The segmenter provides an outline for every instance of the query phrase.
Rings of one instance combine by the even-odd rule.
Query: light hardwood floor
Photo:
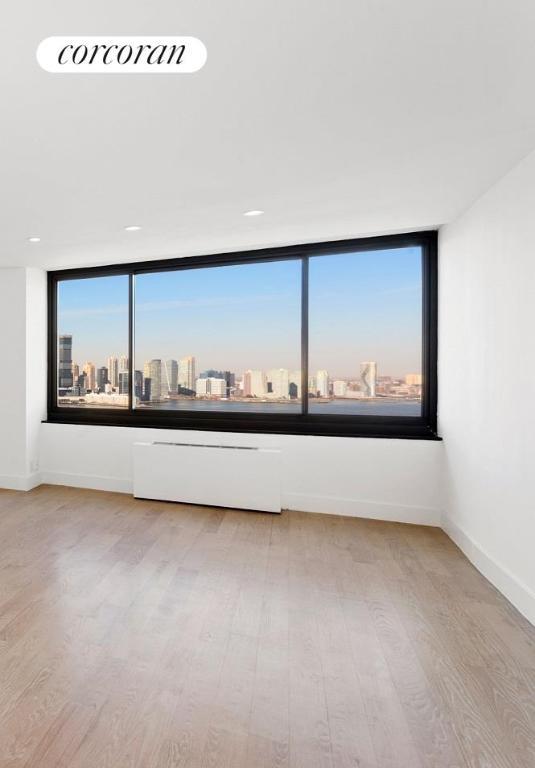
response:
[[[535,631],[487,581],[483,579],[441,530],[305,513],[286,513],[281,516],[140,501],[124,495],[43,486],[27,494],[0,490],[0,768],[168,768],[172,766],[250,768],[269,766],[313,768],[533,768],[535,764]]]

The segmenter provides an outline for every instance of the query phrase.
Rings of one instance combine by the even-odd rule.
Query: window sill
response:
[[[260,414],[255,417],[248,416],[246,421],[228,414],[224,417],[200,418],[198,413],[193,419],[186,414],[178,418],[156,418],[154,413],[138,413],[134,416],[129,412],[124,414],[99,412],[83,413],[70,411],[66,413],[52,413],[41,423],[64,424],[83,426],[108,426],[141,429],[157,429],[243,433],[362,438],[424,440],[439,441],[443,439],[423,420],[383,420],[366,417],[358,422],[348,423],[346,418],[340,422],[331,419],[298,417],[294,419],[267,419]]]

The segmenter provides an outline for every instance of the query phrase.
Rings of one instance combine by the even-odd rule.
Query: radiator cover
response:
[[[134,496],[140,498],[281,513],[281,481],[280,450],[273,448],[168,442],[162,442],[135,443],[133,447],[133,464]]]

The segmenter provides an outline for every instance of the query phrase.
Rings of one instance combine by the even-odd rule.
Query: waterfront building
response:
[[[104,392],[107,384],[109,383],[109,376],[108,367],[103,366],[97,369],[97,387],[100,392]]]
[[[365,397],[374,398],[376,395],[377,369],[377,363],[371,361],[361,362],[360,371],[361,371],[360,376],[361,390]]]
[[[188,356],[179,360],[178,367],[178,385],[179,387],[194,391],[196,379],[195,370],[195,356]]]
[[[267,372],[267,380],[271,385],[271,393],[273,397],[281,399],[289,397],[289,373],[287,369],[282,368],[278,369],[272,369]]]
[[[107,361],[108,373],[108,377],[112,388],[117,389],[119,385],[119,360],[117,356],[110,356]]]
[[[329,376],[327,370],[318,370],[316,374],[316,383],[317,395],[320,397],[328,397],[330,393],[329,392]]]
[[[178,390],[178,386],[179,366],[176,360],[170,359],[165,362],[165,369],[164,386],[169,393],[177,394]]]
[[[267,381],[264,372],[260,370],[250,370],[250,369],[244,372],[244,384],[243,388],[245,396],[254,397],[265,397],[267,390]]]
[[[96,388],[96,367],[94,363],[90,362],[86,362],[83,367],[83,372],[86,377],[86,386],[87,390],[94,391]]]
[[[68,389],[72,388],[73,384],[72,357],[72,335],[69,334],[59,335],[58,379],[58,385],[60,389]]]
[[[160,401],[162,397],[162,363],[161,359],[153,359],[146,362],[144,366],[144,378],[150,380],[150,396],[144,398],[151,401]]]

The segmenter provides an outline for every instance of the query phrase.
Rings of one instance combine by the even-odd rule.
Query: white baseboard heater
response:
[[[134,496],[140,498],[281,513],[280,449],[168,442],[163,442],[135,443],[133,447],[133,464]]]

